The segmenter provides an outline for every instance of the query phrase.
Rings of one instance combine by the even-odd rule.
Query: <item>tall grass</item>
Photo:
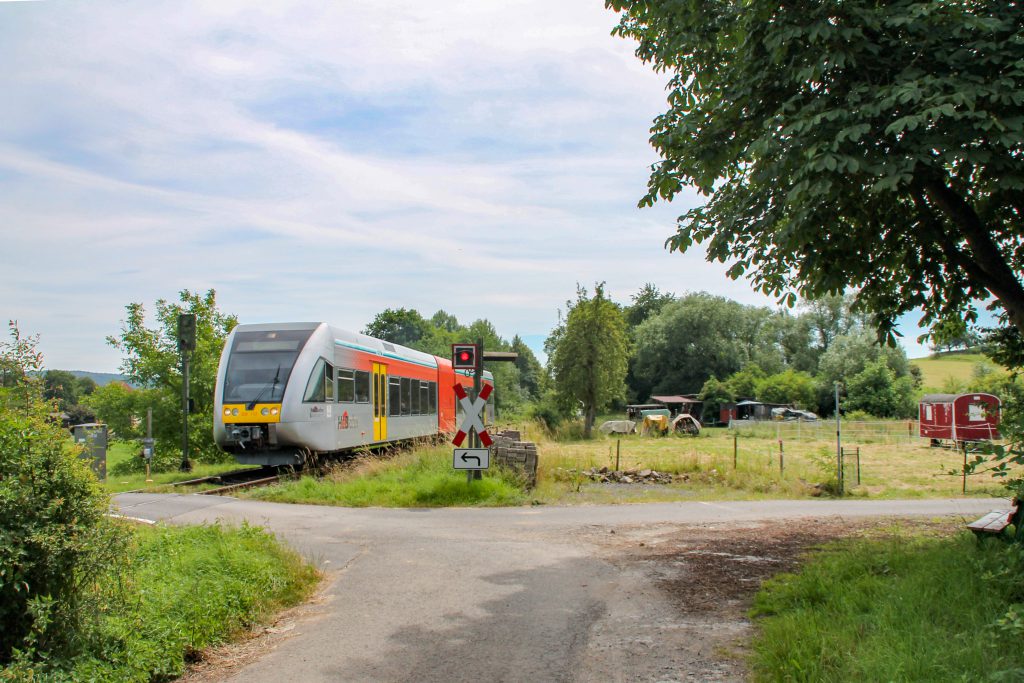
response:
[[[356,463],[337,467],[322,477],[307,476],[275,486],[252,491],[249,496],[263,500],[282,502],[362,507],[369,506],[394,507],[492,506],[517,505],[527,499],[515,474],[497,469],[490,470],[479,480],[468,482],[465,472],[452,469],[452,449],[447,446],[421,446],[390,457],[368,456],[360,458]]]
[[[930,537],[897,532],[883,538],[840,541],[815,554],[799,573],[780,575],[766,582],[755,600],[752,615],[759,619],[752,663],[757,681],[946,681],[1021,680],[1024,675],[1024,621],[1020,604],[1024,597],[1024,585],[1019,580],[1024,561],[1020,547],[991,542],[979,546],[966,532],[952,537]]]
[[[170,680],[181,675],[188,660],[194,659],[203,648],[221,643],[283,607],[297,603],[312,591],[318,572],[259,528],[246,526],[231,529],[214,526],[174,528],[139,528],[127,571],[97,579],[96,590],[105,593],[107,607],[76,658],[65,661],[33,661],[29,652],[0,673],[0,681],[116,681],[129,683]]]
[[[729,498],[799,497],[822,494],[822,487],[834,479],[836,442],[833,423],[831,431],[822,426],[798,432],[796,423],[768,423],[737,429],[705,428],[698,437],[683,436],[597,435],[592,440],[575,439],[567,426],[552,432],[537,424],[518,425],[528,439],[538,442],[540,467],[536,498],[546,502],[591,502]],[[858,432],[856,423],[844,425],[846,491],[848,495],[894,498],[961,495],[961,480],[947,473],[961,464],[962,453],[929,446],[929,440],[907,437],[907,421],[891,420],[869,425]],[[574,478],[570,472],[593,467],[615,467],[617,450],[620,469],[654,469],[665,472],[689,475],[689,480],[669,486],[612,487]],[[1003,495],[1006,489],[988,476],[968,480],[967,495]],[[853,448],[860,449],[861,480],[858,486]],[[780,441],[783,465],[780,471]]]

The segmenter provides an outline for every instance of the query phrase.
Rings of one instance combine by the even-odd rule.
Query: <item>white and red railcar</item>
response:
[[[928,394],[923,396],[919,405],[919,436],[933,440],[933,445],[945,440],[958,443],[968,441],[988,441],[1000,438],[999,428],[1001,403],[997,396],[986,393],[977,392],[962,394]]]
[[[215,393],[214,437],[219,446],[232,453],[239,462],[247,464],[284,465],[301,463],[304,453],[334,453],[455,431],[458,407],[453,386],[457,383],[470,388],[473,383],[472,372],[452,369],[451,359],[442,358],[360,334],[348,332],[321,322],[239,325],[229,334],[220,362]],[[491,373],[484,371],[483,383],[494,385]]]

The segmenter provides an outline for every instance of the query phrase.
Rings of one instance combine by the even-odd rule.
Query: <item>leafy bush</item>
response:
[[[554,430],[567,418],[567,412],[565,408],[553,391],[549,391],[544,394],[541,400],[531,405],[528,411],[528,419],[541,421],[548,430]]]
[[[916,406],[913,399],[914,390],[912,379],[908,376],[897,377],[882,358],[867,363],[862,371],[851,378],[847,384],[847,397],[845,404],[848,410],[861,410],[878,417],[905,417],[914,415]]]
[[[63,655],[76,649],[88,631],[87,623],[94,614],[93,593],[85,587],[110,568],[122,549],[121,536],[106,517],[109,501],[85,462],[79,459],[65,432],[45,419],[54,406],[43,402],[41,385],[33,376],[42,364],[33,338],[23,339],[12,322],[10,342],[0,343],[0,363],[6,369],[14,369],[12,386],[0,389],[0,625],[0,663],[7,662],[17,650],[44,655]]]
[[[144,683],[174,679],[182,674],[188,660],[206,647],[222,643],[234,634],[262,621],[267,615],[303,599],[315,584],[318,573],[295,553],[277,543],[273,536],[256,527],[224,528],[214,525],[178,528],[138,528],[126,534],[131,542],[126,570],[97,582],[117,592],[117,608],[104,611],[99,617],[90,642],[71,658],[32,658],[23,654],[0,672],[0,681],[64,682],[69,681],[116,681],[120,683]]]

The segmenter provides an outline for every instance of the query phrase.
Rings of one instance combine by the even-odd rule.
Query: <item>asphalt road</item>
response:
[[[630,572],[614,561],[605,538],[656,539],[676,526],[703,526],[712,538],[718,528],[741,526],[755,534],[765,524],[813,525],[813,521],[884,516],[960,516],[971,519],[1006,502],[993,499],[887,501],[817,500],[740,502],[700,502],[610,506],[429,509],[358,509],[276,504],[198,495],[120,494],[115,499],[122,516],[184,524],[221,520],[232,522],[248,521],[266,526],[328,572],[329,582],[322,600],[275,636],[259,642],[264,651],[209,679],[253,683],[289,681],[628,681],[733,680],[738,669],[720,665],[699,637],[701,629],[730,629],[730,624],[698,623],[669,606],[650,578],[674,571],[672,567],[654,565]]]

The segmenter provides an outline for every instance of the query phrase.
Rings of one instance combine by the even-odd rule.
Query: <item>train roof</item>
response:
[[[338,344],[384,357],[410,362],[432,368],[438,368],[437,357],[421,351],[339,328],[324,322],[289,322],[285,323],[270,323],[240,324],[235,328],[256,331],[283,330],[316,330],[322,326],[326,326]],[[493,380],[493,374],[486,370],[482,373],[486,379]],[[472,376],[472,372],[455,370],[457,374]]]

